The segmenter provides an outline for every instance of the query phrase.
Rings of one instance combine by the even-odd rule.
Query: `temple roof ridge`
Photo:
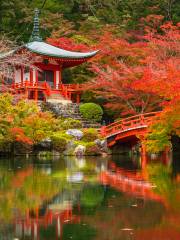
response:
[[[75,59],[90,58],[97,54],[99,52],[98,50],[84,53],[80,52],[77,52],[65,50],[54,46],[49,44],[42,41],[32,41],[34,42],[30,42],[26,44],[25,43],[25,47],[30,51],[41,55],[53,57],[58,58],[64,58]]]

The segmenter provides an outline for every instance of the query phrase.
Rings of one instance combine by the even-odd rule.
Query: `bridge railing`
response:
[[[146,127],[151,124],[154,118],[160,114],[160,112],[151,112],[149,113],[141,114],[123,119],[120,120],[106,126],[104,126],[101,128],[101,132],[102,136],[107,137],[122,131],[130,130],[136,128],[144,126]]]

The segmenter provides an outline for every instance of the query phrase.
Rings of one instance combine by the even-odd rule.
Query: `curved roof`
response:
[[[49,56],[57,58],[62,58],[75,59],[79,59],[90,58],[97,54],[98,51],[95,51],[84,53],[69,51],[56,47],[41,41],[32,41],[34,42],[30,42],[26,44],[25,43],[25,47],[30,51],[41,55]]]

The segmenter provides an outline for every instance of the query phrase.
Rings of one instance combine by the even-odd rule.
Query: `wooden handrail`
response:
[[[107,137],[112,136],[110,135],[114,135],[117,133],[125,131],[129,129],[130,130],[134,128],[141,127],[141,126],[145,126],[149,125],[152,121],[154,117],[156,117],[161,113],[159,112],[151,112],[149,113],[141,114],[123,119],[120,120],[106,126],[104,126],[101,128],[101,132],[102,136]]]

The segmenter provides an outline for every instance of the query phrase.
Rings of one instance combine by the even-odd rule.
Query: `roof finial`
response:
[[[34,41],[40,41],[38,42],[42,41],[42,38],[40,37],[39,28],[39,11],[36,7],[35,11],[34,20],[34,24],[32,33],[29,41],[31,42]]]

